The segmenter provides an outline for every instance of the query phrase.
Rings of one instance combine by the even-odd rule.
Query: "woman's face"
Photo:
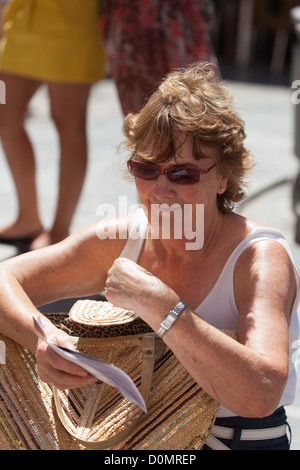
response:
[[[157,209],[161,215],[175,214],[175,208],[186,215],[189,214],[193,217],[193,227],[195,228],[195,219],[197,215],[197,205],[203,205],[205,222],[209,231],[209,224],[213,222],[218,212],[217,205],[217,194],[225,191],[228,179],[219,174],[218,169],[218,164],[206,174],[200,176],[200,182],[189,185],[182,185],[173,183],[169,180],[166,174],[161,174],[156,181],[147,181],[136,178],[135,180],[140,202],[146,209],[149,220],[152,226],[149,214],[157,213]],[[193,142],[191,137],[186,138],[184,134],[178,132],[176,136],[176,146],[177,150],[173,159],[165,163],[159,164],[161,168],[168,169],[172,167],[183,166],[195,167],[206,170],[218,161],[213,150],[203,146],[202,153],[208,156],[197,161],[193,155]],[[159,227],[154,227],[155,232]],[[162,220],[159,224],[161,229]]]

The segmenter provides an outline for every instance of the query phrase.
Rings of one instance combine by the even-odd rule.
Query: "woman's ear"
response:
[[[220,180],[217,192],[218,194],[222,194],[226,191],[228,182],[228,178],[226,177],[222,177]]]

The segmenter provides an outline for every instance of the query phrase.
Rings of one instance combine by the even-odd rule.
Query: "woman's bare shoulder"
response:
[[[75,250],[80,247],[89,253],[93,254],[93,256],[99,256],[103,259],[106,257],[113,259],[119,256],[127,241],[134,216],[132,215],[125,215],[117,218],[113,218],[93,223],[76,232],[69,237],[69,244],[73,246]]]

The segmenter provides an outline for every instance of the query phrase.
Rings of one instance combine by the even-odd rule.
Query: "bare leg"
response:
[[[60,170],[59,193],[55,217],[52,228],[48,233],[44,233],[33,242],[31,248],[34,249],[54,243],[58,242],[68,236],[71,222],[79,200],[85,177],[87,165],[86,110],[87,112],[87,103],[90,89],[90,85],[64,84],[53,84],[48,84],[51,107],[51,114],[59,135],[61,152],[60,159]]]
[[[6,86],[6,104],[0,106],[0,136],[2,144],[12,175],[16,189],[18,201],[18,214],[15,222],[8,226],[0,230],[0,235],[10,238],[23,237],[34,233],[42,228],[42,224],[39,216],[36,186],[35,161],[32,146],[27,133],[24,127],[24,115],[30,100],[40,85],[37,81],[21,77],[5,74],[1,74],[0,79],[4,81]]]

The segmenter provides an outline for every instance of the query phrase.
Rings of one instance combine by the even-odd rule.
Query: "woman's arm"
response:
[[[57,344],[70,348],[74,347],[70,338],[67,334],[53,326],[51,322],[38,311],[36,307],[59,299],[80,297],[100,292],[104,289],[107,272],[113,261],[119,254],[126,241],[117,239],[98,240],[96,226],[93,225],[71,236],[59,244],[18,256],[0,264],[0,329],[1,333],[19,343],[36,354],[40,375],[42,379],[61,388],[68,388],[81,385],[91,379],[82,369],[56,355],[53,351],[42,342],[38,342],[33,325],[33,316],[42,315],[42,321],[48,336]],[[85,377],[78,380],[78,374]]]
[[[276,408],[285,386],[288,374],[288,320],[295,294],[295,278],[291,264],[285,249],[278,242],[270,241],[256,244],[241,256],[237,264],[235,274],[235,291],[239,314],[237,331],[239,338],[237,342],[203,320],[187,307],[164,337],[164,341],[173,351],[184,366],[204,390],[232,411],[240,416],[261,417],[272,413]],[[109,301],[122,307],[134,309],[156,332],[165,316],[180,300],[176,293],[157,278],[130,261],[119,259],[114,264],[108,276],[106,295]]]

